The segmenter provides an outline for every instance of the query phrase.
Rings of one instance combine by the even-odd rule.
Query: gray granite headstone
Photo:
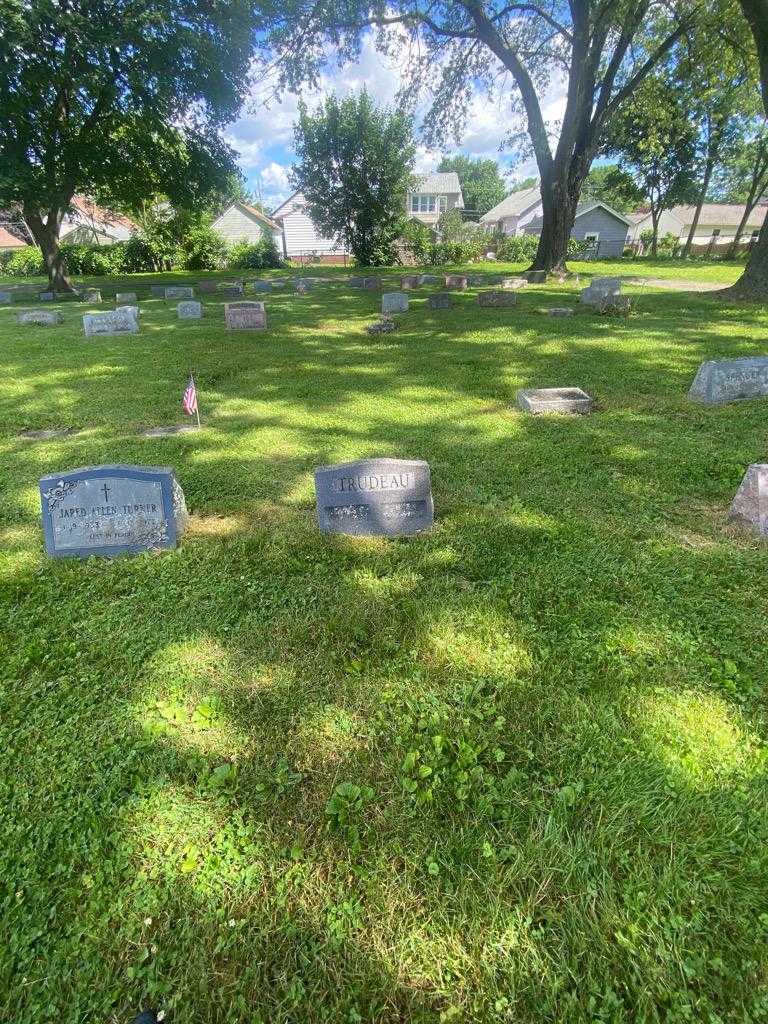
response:
[[[62,323],[64,318],[60,312],[44,310],[35,310],[33,311],[18,312],[16,319],[19,324],[34,324],[44,326],[54,326]]]
[[[201,318],[203,309],[202,304],[196,300],[186,300],[177,304],[177,317],[184,320]]]
[[[755,463],[749,466],[740,485],[730,508],[730,517],[749,527],[761,535],[768,536],[768,464]]]
[[[13,292],[8,290],[0,291],[0,303],[9,304],[14,302],[15,296]]]
[[[158,548],[174,548],[186,525],[187,513],[183,493],[171,468],[113,464],[82,468],[44,477],[39,481],[46,552],[55,557],[85,557],[89,555],[112,556]]]
[[[265,281],[257,280],[252,282],[253,290],[256,293],[271,293],[272,289],[272,283],[269,281]]]
[[[218,282],[209,280],[197,282],[196,287],[200,293],[210,294],[218,292]]]
[[[39,300],[45,302],[52,302],[56,300],[56,295],[55,291],[44,291],[39,293]]]
[[[401,290],[412,290],[418,288],[420,285],[420,279],[419,275],[406,275],[401,278],[400,284]]]
[[[156,297],[165,298],[166,285],[151,285],[150,290],[151,294]]]
[[[594,404],[592,398],[580,388],[556,388],[522,389],[516,393],[516,403],[521,410],[535,415],[546,413],[587,414],[592,412]]]
[[[115,311],[83,315],[83,322],[84,332],[87,337],[98,335],[117,335],[138,333],[139,327],[137,318],[127,312],[115,310]]]
[[[409,307],[409,303],[408,296],[401,292],[392,292],[382,294],[382,313],[388,314],[407,311]]]
[[[507,307],[515,305],[517,301],[517,296],[514,291],[500,290],[480,291],[477,296],[478,305],[485,307]]]
[[[230,330],[257,330],[266,329],[267,323],[265,307],[263,302],[242,301],[244,302],[225,303],[225,318],[226,328]]]
[[[428,295],[428,304],[430,308],[434,310],[443,309],[448,309],[452,308],[452,299],[450,294],[446,292],[441,292]]]
[[[365,277],[363,280],[363,288],[367,290],[377,290],[382,287],[382,283],[380,277]]]
[[[136,292],[117,292],[116,295],[115,300],[118,305],[123,305],[136,304],[138,301],[138,297]]]
[[[138,320],[140,313],[140,309],[138,305],[121,305],[116,307],[116,312],[121,312],[131,316]]]
[[[296,291],[301,294],[302,294],[310,290],[314,284],[314,279],[307,277],[299,277],[294,279],[293,283]]]
[[[236,283],[234,284],[228,284],[220,286],[219,293],[223,298],[240,298],[244,293],[244,285]]]
[[[172,286],[164,288],[164,298],[181,300],[194,298],[194,288],[181,286]]]
[[[438,285],[443,283],[441,276],[430,274],[419,275],[419,286],[428,285]]]
[[[316,468],[315,481],[318,523],[322,532],[369,536],[395,536],[415,534],[431,528],[434,516],[429,465],[426,461],[375,458]]]
[[[446,275],[444,279],[444,287],[449,288],[463,290],[467,289],[468,281],[467,276],[461,275]]]
[[[728,360],[708,361],[701,364],[689,392],[688,397],[710,405],[768,396],[768,356],[752,356]]]

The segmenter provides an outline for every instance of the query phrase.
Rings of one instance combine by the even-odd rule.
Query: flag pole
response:
[[[199,396],[196,384],[193,376],[191,372],[190,374],[195,390],[196,399],[195,408],[198,429],[201,429],[201,426],[199,410]]]

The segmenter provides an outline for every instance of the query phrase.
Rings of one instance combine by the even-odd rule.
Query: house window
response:
[[[441,214],[447,211],[447,196],[438,196],[439,211]]]
[[[413,194],[411,197],[411,203],[410,208],[412,213],[433,213],[436,209],[436,198],[434,195],[418,194]]]
[[[599,241],[600,236],[599,232],[586,232],[584,236],[584,241],[588,243],[595,243]]]

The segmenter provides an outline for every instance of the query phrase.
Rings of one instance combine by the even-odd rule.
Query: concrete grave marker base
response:
[[[375,458],[316,468],[315,474],[317,514],[320,531],[361,536],[406,536],[429,530],[433,524],[434,514],[429,465],[426,461]]]
[[[151,428],[145,431],[141,432],[141,436],[152,438],[171,436],[187,433],[197,432],[201,429],[196,424],[190,424],[170,426],[160,426]]]
[[[159,548],[174,548],[187,523],[187,512],[183,493],[171,468],[109,464],[82,468],[43,477],[39,484],[46,549],[51,557],[117,556]]]
[[[706,361],[701,364],[688,393],[689,398],[711,405],[724,404],[729,402],[768,396],[768,356],[751,356],[728,360]]]
[[[536,415],[547,413],[588,414],[593,411],[594,404],[593,399],[580,388],[556,388],[522,389],[516,392],[516,404],[522,411]]]
[[[30,429],[22,431],[16,436],[23,440],[34,441],[43,441],[63,439],[75,435],[78,431],[71,428],[63,428],[61,429]]]
[[[731,518],[762,536],[768,536],[768,463],[763,464],[757,463],[749,466],[745,474],[731,505],[729,514]]]

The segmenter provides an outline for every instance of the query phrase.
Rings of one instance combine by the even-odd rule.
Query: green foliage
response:
[[[598,200],[606,203],[618,212],[625,213],[635,209],[643,202],[644,196],[631,174],[616,164],[598,165],[592,167],[584,183],[581,194],[583,200],[590,199]]]
[[[36,247],[30,247],[14,250],[5,267],[5,273],[14,276],[42,276],[45,272],[44,262],[40,250]]]
[[[293,168],[293,183],[306,199],[308,214],[323,236],[342,239],[361,266],[383,265],[391,261],[392,244],[401,232],[406,220],[406,196],[410,183],[415,150],[410,119],[402,111],[376,107],[364,89],[359,95],[340,99],[331,95],[314,114],[302,102],[295,130],[295,143],[298,162]]]
[[[177,256],[175,264],[179,269],[196,270],[215,270],[224,266],[227,258],[227,246],[223,239],[213,231],[210,225],[206,223],[201,223],[193,226],[183,236],[177,249]]]
[[[401,243],[410,257],[417,263],[427,264],[431,262],[431,254],[435,239],[434,231],[427,225],[415,218],[409,218],[404,224],[400,238]]]
[[[521,262],[531,260],[536,254],[538,246],[538,236],[526,234],[503,236],[497,244],[496,253],[498,259],[513,262]]]
[[[360,850],[360,841],[362,812],[374,797],[374,790],[368,786],[362,786],[349,782],[337,784],[325,807],[325,814],[328,820],[328,827],[332,830],[339,832],[353,850]]]
[[[112,245],[98,245],[66,244],[61,247],[62,255],[69,274],[92,276],[105,276],[123,273],[128,269],[126,263],[126,242],[120,242]]]
[[[257,243],[250,243],[243,241],[232,245],[227,254],[226,261],[227,267],[231,269],[243,270],[275,268],[282,266],[283,261],[272,236],[263,236]]]
[[[438,167],[438,172],[456,172],[459,178],[466,210],[481,216],[502,200],[506,193],[506,186],[500,172],[498,164],[495,160],[469,157],[464,155],[459,155],[452,157],[443,157]]]

